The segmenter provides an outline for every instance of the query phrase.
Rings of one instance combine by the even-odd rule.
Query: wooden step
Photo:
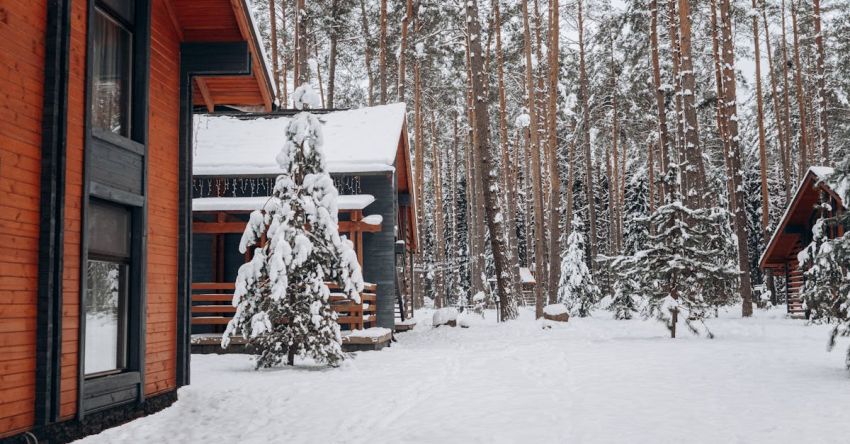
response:
[[[227,325],[231,317],[213,316],[209,317],[192,317],[192,325]]]
[[[233,294],[199,294],[195,295],[192,295],[192,302],[232,302],[233,298]]]

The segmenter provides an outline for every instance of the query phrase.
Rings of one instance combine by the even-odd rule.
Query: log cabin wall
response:
[[[36,330],[37,290],[41,155],[41,126],[44,79],[46,16],[46,1],[28,1],[24,2],[3,2],[0,6],[0,82],[3,99],[0,105],[0,192],[3,196],[0,205],[0,286],[3,302],[0,306],[0,437],[31,427],[35,417]]]

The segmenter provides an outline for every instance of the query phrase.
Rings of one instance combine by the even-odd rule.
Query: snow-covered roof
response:
[[[219,116],[211,115],[196,115],[194,122],[194,146],[193,175],[200,176],[242,175],[273,175],[281,172],[275,158],[284,143],[284,136],[290,117],[282,115]],[[386,105],[326,113],[318,117],[323,121],[324,147],[328,169],[332,173],[361,173],[385,171],[393,171],[400,138],[406,117],[406,107],[403,102]]]
[[[256,197],[220,197],[198,198],[192,200],[192,211],[253,211],[263,208],[270,198],[266,196],[260,196]],[[362,210],[376,200],[374,196],[367,194],[360,194],[356,195],[339,195],[337,203],[339,210]]]

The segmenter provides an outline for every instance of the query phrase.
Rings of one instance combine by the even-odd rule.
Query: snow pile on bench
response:
[[[391,339],[392,335],[392,330],[381,327],[372,327],[367,329],[357,330],[353,330],[349,332],[343,332],[343,343],[373,343],[382,342]]]
[[[552,316],[556,316],[565,314],[569,311],[565,304],[554,304],[546,305],[543,310],[545,314]]]
[[[362,222],[368,225],[379,225],[382,223],[383,219],[382,215],[378,214],[374,214],[364,217],[362,220]]]

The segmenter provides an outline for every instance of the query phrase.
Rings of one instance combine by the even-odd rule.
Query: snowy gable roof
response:
[[[847,205],[843,200],[847,193],[847,188],[850,184],[846,183],[833,183],[832,176],[834,169],[830,167],[820,166],[811,166],[803,176],[795,191],[787,205],[763,252],[759,259],[759,263],[762,268],[768,267],[769,263],[769,259],[772,255],[774,250],[778,245],[786,227],[789,224],[794,212],[796,211],[806,193],[820,184],[837,195],[839,204],[843,206]]]
[[[283,145],[285,133],[290,117],[282,115],[257,115],[235,116],[196,115],[194,123],[194,150],[193,175],[200,176],[242,175],[273,175],[282,172],[274,159]],[[323,123],[324,149],[329,173],[360,173],[384,171],[393,171],[400,139],[406,116],[406,107],[404,102],[386,105],[343,111],[332,112],[318,116]]]

